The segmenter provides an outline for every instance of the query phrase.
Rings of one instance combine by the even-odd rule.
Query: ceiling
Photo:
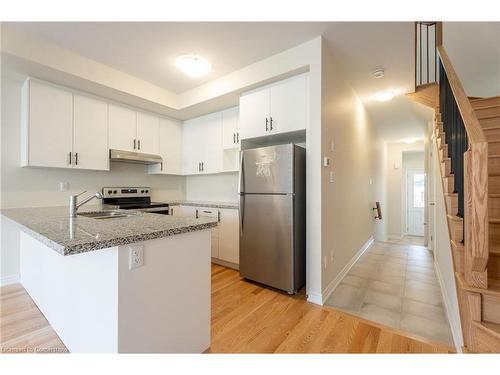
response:
[[[390,141],[406,138],[423,138],[426,118],[431,115],[402,95],[390,102],[380,103],[373,100],[372,96],[375,92],[391,88],[400,90],[401,94],[413,91],[414,63],[414,31],[412,22],[211,22],[162,22],[156,23],[132,22],[82,22],[76,23],[37,22],[15,24],[20,28],[38,35],[74,52],[150,82],[175,93],[180,93],[239,69],[267,57],[322,35],[342,69],[342,74],[355,90],[365,105],[381,136]],[[180,72],[174,64],[177,55],[195,53],[205,57],[212,63],[213,71],[203,78],[191,78]],[[377,80],[370,75],[376,67],[385,68],[385,77]]]

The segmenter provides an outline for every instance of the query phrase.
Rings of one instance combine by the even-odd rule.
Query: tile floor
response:
[[[437,341],[453,345],[451,333],[444,308],[440,288],[434,272],[432,252],[423,246],[423,239],[418,237],[405,237],[404,239],[384,242],[377,242],[358,260],[327,301],[327,305],[376,322],[409,332]]]

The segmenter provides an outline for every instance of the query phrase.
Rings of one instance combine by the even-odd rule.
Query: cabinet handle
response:
[[[163,171],[163,162],[160,163],[161,167],[161,171]]]
[[[78,153],[75,153],[75,165],[78,165]]]
[[[134,139],[133,142],[133,149],[136,150],[136,139]]]
[[[218,222],[222,221],[221,220],[221,213],[222,212],[218,211]]]
[[[138,143],[138,150],[142,149],[141,148],[141,141],[139,138]]]
[[[72,152],[69,152],[69,165],[73,164],[72,163]]]
[[[198,163],[199,168],[198,169],[200,173],[201,171],[201,162]]]
[[[196,220],[197,219],[199,218],[199,214],[198,209],[196,209],[195,216]]]
[[[202,171],[204,171],[204,162],[202,162]]]
[[[271,116],[270,119],[270,131],[274,130],[273,129],[273,125],[271,124],[273,124],[273,120]]]
[[[236,135],[237,134],[233,133],[233,144],[236,143]]]
[[[239,143],[239,132],[238,133],[237,131],[236,136],[237,134],[236,143]]]
[[[268,128],[268,119],[266,116],[266,131],[270,130]]]

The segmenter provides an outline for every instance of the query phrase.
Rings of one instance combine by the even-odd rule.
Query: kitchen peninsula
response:
[[[210,264],[211,228],[217,226],[217,221],[210,218],[189,218],[128,211],[120,217],[120,210],[114,210],[117,217],[102,219],[91,213],[97,209],[89,206],[81,210],[76,218],[69,218],[67,207],[52,207],[5,209],[0,212],[9,221],[9,229],[19,231],[21,283],[64,343],[70,352],[170,353],[175,352],[200,353],[210,347]]]

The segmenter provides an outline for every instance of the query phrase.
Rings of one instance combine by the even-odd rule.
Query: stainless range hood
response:
[[[124,162],[140,164],[153,164],[162,163],[162,157],[158,155],[127,151],[111,149],[110,152],[110,160],[117,162]]]

